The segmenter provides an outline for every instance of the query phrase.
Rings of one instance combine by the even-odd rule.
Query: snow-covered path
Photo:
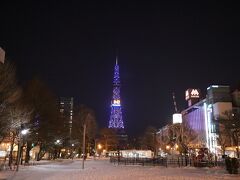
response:
[[[119,165],[110,164],[108,160],[87,160],[85,163],[85,168],[83,171],[81,168],[81,161],[77,160],[72,161],[70,160],[65,160],[62,162],[57,162],[51,164],[25,167],[21,167],[18,173],[6,171],[4,172],[0,172],[0,180],[6,178],[10,180],[69,180],[110,180],[160,180],[196,180],[229,179],[240,179],[240,175],[230,175],[226,173],[224,169],[214,168],[175,168],[140,166],[129,166]]]

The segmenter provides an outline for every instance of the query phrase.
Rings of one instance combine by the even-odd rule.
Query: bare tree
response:
[[[240,114],[239,112],[233,113],[233,111],[225,111],[223,114],[218,116],[216,122],[220,124],[219,132],[220,136],[220,138],[218,139],[221,145],[221,146],[225,146],[225,141],[220,141],[224,138],[228,139],[233,142],[232,143],[231,145],[236,146],[237,157],[239,158],[239,146],[240,128]]]
[[[142,149],[146,149],[151,150],[156,153],[157,143],[156,138],[156,134],[157,130],[156,128],[152,126],[148,126],[145,131],[143,137],[141,139],[141,147]]]
[[[219,144],[220,144],[223,154],[224,155],[225,155],[225,151],[226,147],[231,145],[231,140],[230,142],[231,136],[231,134],[229,130],[225,128],[223,124],[219,124],[219,135],[217,139],[218,143]]]
[[[159,146],[161,149],[162,150],[165,152],[170,151],[166,148],[168,145],[172,145],[173,143],[173,138],[174,136],[172,132],[172,125],[166,125],[166,126],[161,129],[161,130],[157,135],[157,141],[159,145]]]
[[[102,142],[102,144],[103,144],[106,151],[112,150],[116,150],[117,149],[118,141],[117,134],[115,130],[114,129],[106,128],[102,128],[100,131],[100,142]]]
[[[185,122],[184,122],[180,124],[175,124],[171,127],[173,127],[173,131],[175,138],[175,142],[178,144],[180,153],[182,153],[186,154],[190,145],[191,144],[195,141],[197,137],[197,133]]]
[[[7,108],[7,116],[5,117],[8,123],[8,127],[7,131],[11,140],[11,145],[9,157],[9,165],[13,164],[12,163],[12,157],[14,142],[15,144],[17,137],[18,139],[18,145],[21,140],[20,137],[21,130],[23,126],[24,125],[28,124],[31,118],[32,111],[27,107],[22,104],[22,103],[19,102]],[[23,147],[19,147],[17,148],[21,148]]]
[[[160,145],[161,149],[167,151],[166,147],[167,145],[172,146],[173,146],[176,144],[178,145],[178,149],[180,153],[182,153],[186,154],[188,151],[188,149],[189,145],[195,141],[197,137],[197,135],[195,131],[189,127],[187,123],[183,123],[179,124],[172,124],[167,126],[165,132],[161,134],[161,132],[158,136],[158,141]]]
[[[1,143],[8,134],[9,136],[9,130],[13,125],[13,123],[17,123],[14,121],[9,121],[8,116],[12,107],[10,108],[20,97],[21,95],[21,89],[17,86],[15,73],[15,69],[14,65],[7,61],[5,64],[0,63],[0,141]]]
[[[13,102],[20,96],[18,88],[16,81],[16,76],[15,69],[14,65],[7,61],[5,64],[0,63],[0,113],[6,106],[6,105]]]
[[[57,107],[57,99],[48,87],[39,79],[35,78],[27,83],[26,87],[24,89],[24,103],[29,105],[33,110],[32,117],[30,121],[31,127],[31,138],[28,138],[29,144],[39,145],[40,150],[37,156],[37,160],[41,160],[41,159],[54,145],[56,135],[58,132],[58,128],[61,128],[62,125],[58,118],[59,113]]]
[[[73,120],[72,137],[78,146],[79,151],[81,151],[82,143],[83,129],[84,123],[86,126],[86,136],[87,152],[91,153],[90,150],[94,145],[95,138],[97,130],[97,126],[95,114],[93,110],[85,105],[80,105],[80,106],[75,108],[74,113]]]

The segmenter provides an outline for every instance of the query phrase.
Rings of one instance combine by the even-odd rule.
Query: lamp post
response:
[[[94,141],[94,161],[96,159],[96,155],[97,151],[96,146],[96,138]]]
[[[94,146],[94,152],[95,150],[94,155],[94,161],[96,158],[97,153],[98,155],[98,149],[101,149],[102,148],[101,144],[97,144],[97,140],[99,139],[95,139]],[[101,146],[100,148],[98,147]]]
[[[83,127],[83,143],[82,150],[83,148],[82,152],[83,156],[82,163],[82,169],[84,169],[84,165],[85,155],[85,138],[86,128],[86,124],[84,124]]]
[[[166,145],[166,150],[170,152],[168,153],[172,153],[170,151],[171,146],[170,148],[170,145]]]
[[[23,136],[26,135],[28,133],[29,129],[24,129],[20,131],[19,136],[18,148],[17,159],[17,166],[16,171],[20,170],[19,169],[19,164],[21,160],[21,156],[22,146],[22,134]]]
[[[61,146],[63,142],[62,143],[62,139],[57,139],[54,144],[56,145],[56,148],[54,152],[54,159],[59,158],[60,158],[61,154]]]
[[[154,155],[156,158],[158,154],[157,145],[158,147],[157,143],[156,132],[154,132],[153,135],[154,149]]]
[[[101,153],[102,155],[101,150],[103,146],[100,144],[99,145],[98,143],[97,148],[99,151],[98,150],[99,154],[99,159],[100,157]]]

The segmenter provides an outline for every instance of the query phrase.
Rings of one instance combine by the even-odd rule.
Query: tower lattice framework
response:
[[[122,116],[122,112],[120,96],[120,81],[119,68],[118,61],[116,58],[116,62],[114,70],[113,87],[113,95],[111,103],[111,111],[109,123],[108,128],[123,129],[124,129],[123,119]]]

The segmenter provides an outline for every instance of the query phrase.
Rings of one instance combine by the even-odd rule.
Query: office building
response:
[[[72,131],[72,127],[73,111],[73,97],[60,97],[59,104],[59,108],[61,115],[67,120],[64,123],[65,127],[67,128],[69,133],[68,134],[70,140],[71,138]]]

